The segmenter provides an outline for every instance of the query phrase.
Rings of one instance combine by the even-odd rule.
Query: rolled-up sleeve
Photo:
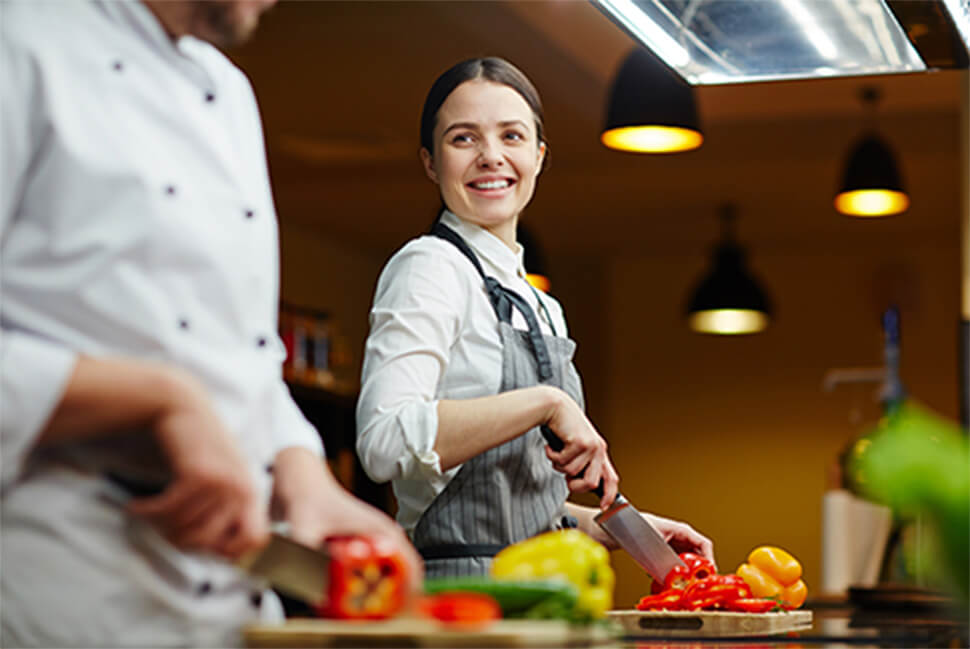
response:
[[[379,279],[370,318],[371,329],[365,348],[361,393],[357,409],[357,451],[367,475],[379,483],[398,478],[433,481],[443,479],[439,458],[434,449],[438,425],[436,392],[439,381],[448,364],[449,351],[457,339],[468,298],[468,290],[457,268],[448,243],[427,236],[408,244],[389,261]]]
[[[5,329],[0,332],[0,455],[2,459],[2,485],[6,486],[18,477],[26,456],[63,396],[77,360],[75,352],[29,334]]]

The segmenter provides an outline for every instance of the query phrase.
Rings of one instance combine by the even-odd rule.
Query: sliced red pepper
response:
[[[713,575],[702,579],[693,581],[684,592],[683,599],[684,608],[695,610],[722,607],[733,600],[751,598],[751,590],[744,581],[735,575]]]
[[[734,600],[743,599],[745,595],[751,595],[740,588],[731,586],[719,586],[705,594],[701,594],[689,598],[685,596],[683,602],[684,609],[694,610],[720,608],[727,608]]]
[[[730,601],[727,605],[728,610],[739,612],[758,613],[763,613],[771,611],[778,606],[777,602],[769,599],[751,598],[743,598]]]
[[[752,597],[750,587],[740,576],[733,574],[727,574],[725,575],[713,575],[705,579],[714,580],[715,583],[722,585],[739,588],[745,593],[744,598]]]
[[[688,600],[684,599],[684,610],[700,610],[717,608],[722,602],[722,596],[719,594],[713,594],[708,596],[695,598]]]
[[[693,580],[705,578],[716,573],[712,561],[694,553],[686,552],[679,555],[685,565],[676,565],[667,575],[662,584],[657,580],[652,581],[651,594],[657,594],[665,590],[676,589],[681,590],[686,589]]]
[[[492,597],[483,593],[463,592],[446,592],[422,598],[419,603],[419,610],[425,615],[446,623],[466,625],[481,625],[501,618],[502,614],[501,608],[497,601]]]
[[[679,555],[686,565],[689,579],[703,579],[716,573],[713,563],[704,557],[690,552],[684,552]]]
[[[658,594],[642,597],[636,607],[639,610],[678,610],[681,608],[682,596],[682,590],[672,590],[668,591],[664,591]]]
[[[665,590],[672,590],[670,589],[683,590],[689,585],[689,569],[687,566],[677,565],[666,575],[663,586]]]
[[[750,597],[750,588],[743,579],[735,575],[713,575],[705,578],[692,581],[685,592],[685,597],[689,597],[705,595],[713,591],[740,590],[745,593]]]

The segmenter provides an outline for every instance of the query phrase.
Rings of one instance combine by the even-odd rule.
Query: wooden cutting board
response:
[[[616,610],[607,612],[608,618],[622,626],[624,635],[628,637],[729,637],[775,635],[812,628],[812,611],[801,610],[767,613],[748,613],[717,611],[656,611]]]
[[[340,621],[336,620],[291,618],[280,624],[250,626],[244,629],[244,638],[247,646],[255,648],[284,647],[294,648],[315,647],[438,647],[466,648],[587,647],[606,643],[616,636],[601,626],[572,626],[562,621],[516,620],[499,620],[480,628],[467,628],[445,625],[428,619],[402,618],[383,621]]]

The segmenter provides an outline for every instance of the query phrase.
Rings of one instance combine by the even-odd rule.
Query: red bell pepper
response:
[[[326,600],[317,607],[317,614],[323,617],[350,619],[383,619],[393,616],[403,607],[407,597],[407,565],[394,546],[380,538],[360,537],[334,537],[327,540],[327,548],[330,555],[330,581]]]
[[[675,589],[683,590],[694,580],[704,578],[715,573],[713,562],[697,554],[686,552],[679,555],[685,565],[676,565],[666,576],[662,583],[654,579],[651,588],[651,594],[657,594],[666,590]]]
[[[685,562],[687,568],[689,580],[702,579],[716,573],[713,563],[709,560],[694,553],[686,552],[679,555],[681,559]]]
[[[744,581],[735,575],[713,575],[693,581],[683,593],[683,605],[685,609],[694,610],[717,608],[723,608],[725,604],[735,600],[752,597],[750,589]]]
[[[424,615],[446,623],[467,626],[480,626],[502,617],[502,610],[496,599],[484,593],[466,592],[445,592],[424,597],[420,600],[419,609]]]
[[[687,587],[689,580],[689,571],[687,567],[683,565],[675,565],[666,576],[663,583],[657,580],[654,580],[651,587],[651,593],[655,594],[673,589],[682,590]]]
[[[658,594],[642,597],[636,607],[639,610],[680,610],[682,603],[683,590],[673,589]]]
[[[773,600],[756,598],[743,598],[731,601],[727,605],[727,609],[731,611],[754,613],[764,613],[772,610],[778,607],[778,603]]]

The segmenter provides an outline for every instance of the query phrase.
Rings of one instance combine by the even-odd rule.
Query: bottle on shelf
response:
[[[283,366],[284,376],[287,381],[303,385],[330,389],[334,383],[332,367],[332,320],[329,312],[284,304],[281,305],[279,321],[280,335],[286,348],[287,356]]]
[[[823,497],[822,562],[822,591],[831,594],[844,594],[851,588],[871,588],[890,579],[887,568],[889,559],[898,543],[899,525],[894,519],[891,509],[882,504],[873,502],[864,496],[863,477],[858,469],[860,459],[867,451],[872,441],[872,433],[868,432],[851,440],[844,448],[830,470],[827,490]],[[879,383],[879,427],[886,425],[888,418],[895,415],[906,397],[899,371],[899,311],[891,306],[881,316],[883,347],[883,367],[833,369],[824,377],[823,386],[828,392],[841,383]]]

